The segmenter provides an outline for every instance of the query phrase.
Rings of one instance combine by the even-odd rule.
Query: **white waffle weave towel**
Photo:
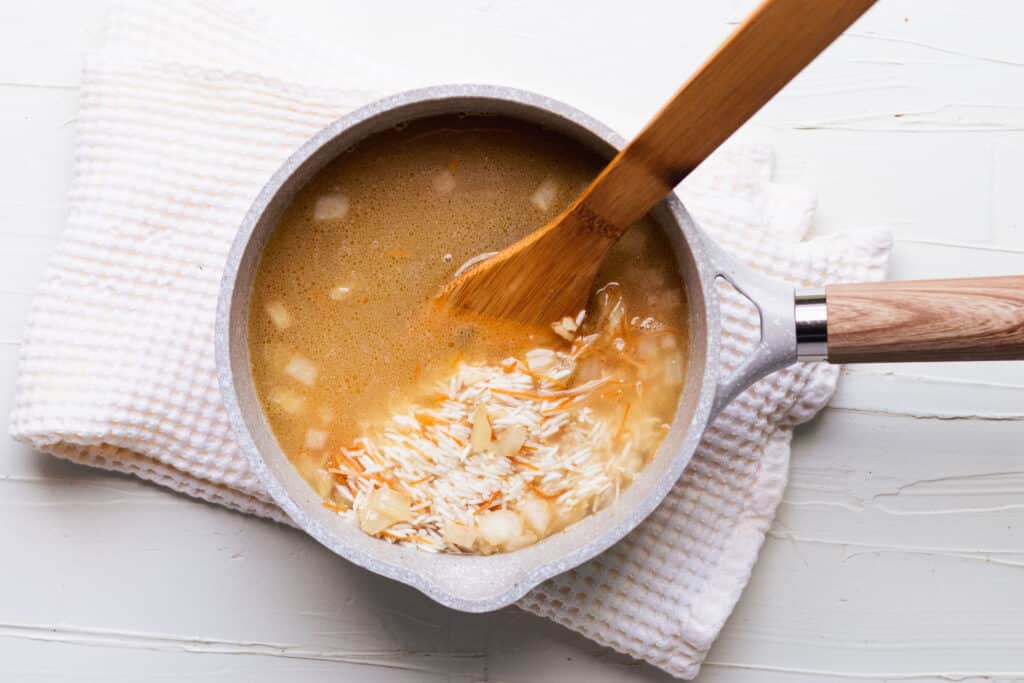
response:
[[[280,521],[287,521],[262,489],[235,447],[218,391],[213,358],[213,322],[221,270],[231,240],[253,197],[282,161],[318,129],[371,97],[343,87],[334,65],[276,37],[246,13],[214,6],[149,3],[112,12],[106,45],[87,56],[82,85],[75,168],[67,225],[33,305],[23,346],[12,423],[13,435],[44,451],[77,462],[133,474],[196,497]],[[832,395],[838,375],[835,367],[803,365],[777,373],[740,396],[713,425],[683,478],[661,507],[633,534],[602,556],[534,590],[520,606],[683,678],[694,676],[746,583],[785,486],[793,426],[812,417]],[[771,184],[771,153],[756,146],[725,148],[683,184],[682,196],[695,217],[722,245],[765,272],[803,285],[881,278],[889,248],[887,233],[877,230],[802,242],[812,220],[813,199],[805,192]],[[723,302],[726,366],[735,364],[757,334],[753,315],[733,292]]]

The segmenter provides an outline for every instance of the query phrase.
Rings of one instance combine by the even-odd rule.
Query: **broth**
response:
[[[332,162],[300,191],[279,222],[257,268],[249,319],[250,360],[263,411],[282,449],[326,503],[377,536],[434,550],[492,552],[530,543],[609,503],[653,454],[673,416],[683,382],[688,344],[684,290],[667,241],[650,218],[637,223],[613,249],[598,275],[598,289],[585,316],[556,323],[551,331],[519,330],[439,317],[430,301],[462,263],[482,253],[501,249],[551,219],[582,191],[604,165],[594,154],[554,133],[500,117],[448,116],[426,119],[371,136]],[[600,485],[579,476],[572,459],[600,442],[602,452],[587,455],[603,467]],[[542,421],[552,444],[538,437]]]

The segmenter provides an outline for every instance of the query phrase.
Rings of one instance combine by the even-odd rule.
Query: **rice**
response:
[[[326,460],[325,468],[335,485],[325,504],[378,538],[428,551],[488,553],[513,550],[533,543],[615,502],[655,451],[668,426],[629,408],[658,383],[639,379],[644,370],[633,357],[638,342],[669,355],[681,355],[675,345],[652,344],[649,335],[665,332],[648,320],[627,322],[621,295],[611,291],[586,335],[583,314],[556,322],[555,329],[570,340],[556,348],[539,347],[495,364],[460,362],[447,377],[383,423],[370,427],[349,447],[340,449]],[[598,358],[599,375],[584,380],[579,373],[581,360]],[[409,501],[408,508],[392,503],[386,511],[374,508],[385,489],[389,500]],[[391,525],[381,522],[381,514],[390,515]]]

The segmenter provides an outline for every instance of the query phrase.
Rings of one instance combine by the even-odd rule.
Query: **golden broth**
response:
[[[282,449],[308,481],[331,498],[321,478],[325,457],[365,436],[452,373],[460,363],[494,364],[538,346],[568,345],[554,334],[515,334],[436,317],[430,300],[468,258],[504,247],[548,221],[577,196],[603,165],[595,155],[549,131],[497,117],[449,116],[417,121],[367,138],[326,167],[299,193],[280,221],[265,250],[256,275],[249,320],[249,341],[252,370],[264,412]],[[681,389],[687,344],[685,294],[667,241],[649,218],[636,224],[612,251],[598,276],[598,285],[613,284],[637,330],[648,317],[671,335],[671,345],[644,338],[635,342],[640,363],[656,364],[632,374],[630,380],[656,387],[633,409],[661,425],[671,422]],[[608,405],[594,408],[625,422],[621,403],[609,398]],[[660,381],[663,372],[679,375],[668,383]]]

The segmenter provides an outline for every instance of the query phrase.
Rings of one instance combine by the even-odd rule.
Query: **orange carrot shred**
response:
[[[358,473],[362,473],[366,470],[361,463],[356,459],[349,456],[343,453],[339,453],[338,456],[342,463],[346,465],[351,469]]]
[[[528,487],[537,495],[545,499],[550,500],[555,499],[565,493],[565,490],[554,494],[546,494],[534,484],[529,484]]]
[[[439,425],[437,424],[451,425],[450,421],[446,419],[429,413],[425,411],[415,411],[414,417],[418,423],[424,426]]]
[[[496,490],[491,496],[491,497],[479,505],[474,513],[477,514],[491,507],[497,500],[501,494],[500,490]]]
[[[326,500],[322,502],[323,507],[330,509],[336,512],[341,513],[347,512],[347,509],[340,506],[330,501]]]
[[[514,463],[523,467],[536,471],[540,471],[540,468],[530,463],[515,457],[509,459]]]

